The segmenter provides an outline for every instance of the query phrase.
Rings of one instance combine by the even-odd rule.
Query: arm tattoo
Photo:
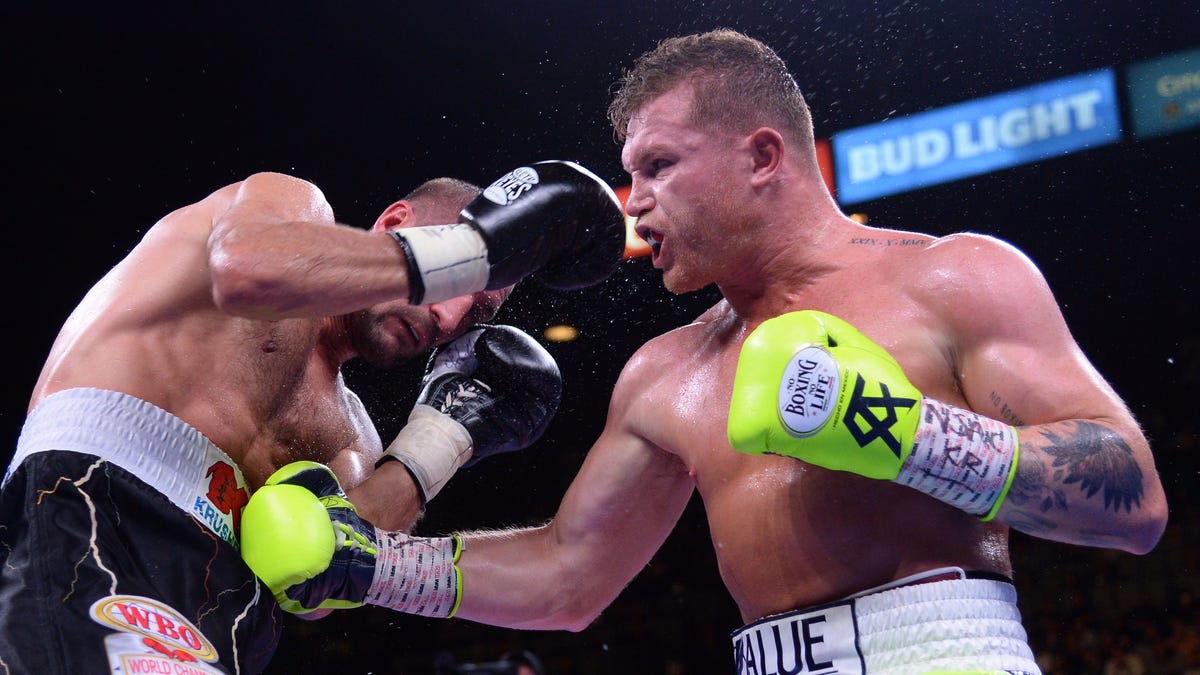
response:
[[[1014,426],[1024,426],[1024,422],[1009,406],[997,392],[993,391],[988,394],[989,400],[995,407],[1001,419]]]
[[[1136,462],[1131,448],[1114,432],[1098,424],[1075,420],[1059,427],[1064,433],[1048,430],[1041,433],[1048,444],[1039,447],[1046,458],[1052,458],[1049,468],[1031,452],[1028,466],[1023,460],[1009,495],[1020,505],[1036,505],[1043,514],[1053,509],[1068,510],[1065,486],[1077,484],[1087,500],[1099,493],[1103,494],[1105,508],[1120,512],[1123,507],[1126,513],[1139,506],[1144,492],[1142,471]]]

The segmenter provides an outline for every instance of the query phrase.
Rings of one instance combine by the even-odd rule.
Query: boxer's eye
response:
[[[650,162],[648,166],[647,173],[650,177],[656,177],[664,170],[668,168],[672,165],[671,161],[664,159],[657,159]]]

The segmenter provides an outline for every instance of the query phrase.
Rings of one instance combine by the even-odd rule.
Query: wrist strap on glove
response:
[[[410,299],[411,305],[432,304],[485,289],[488,283],[490,271],[486,245],[477,231],[468,224],[460,223],[453,225],[441,225],[387,231],[402,249],[408,262]]]
[[[912,451],[906,459],[894,481],[926,493],[963,511],[988,521],[994,518],[1010,488],[1015,475],[1019,454],[1019,445],[1016,430],[1011,426],[967,410],[924,397],[921,404],[920,419],[916,432]]]
[[[421,491],[423,506],[435,497],[454,474],[472,455],[472,439],[463,425],[429,405],[415,404],[407,423],[388,447],[381,462],[393,458],[403,463],[413,476]]]

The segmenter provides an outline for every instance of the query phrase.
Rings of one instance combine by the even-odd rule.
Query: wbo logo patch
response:
[[[214,646],[197,627],[172,608],[161,602],[147,597],[131,595],[115,595],[102,598],[91,605],[91,618],[98,623],[120,631],[104,639],[113,673],[143,673],[204,674],[218,672],[205,664],[216,662],[219,657]]]

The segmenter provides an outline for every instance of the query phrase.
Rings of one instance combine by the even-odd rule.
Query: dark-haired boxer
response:
[[[368,602],[425,612],[433,605],[404,594],[417,568],[394,552],[422,545],[441,554],[423,568],[462,593],[448,608],[467,620],[520,628],[581,630],[597,617],[662,545],[695,490],[703,500],[722,577],[747,626],[734,633],[732,666],[740,673],[823,673],[1038,672],[1016,606],[1008,544],[1009,528],[1064,543],[1148,552],[1162,534],[1168,513],[1150,449],[1131,412],[1080,351],[1040,271],[1017,249],[990,237],[966,233],[944,237],[864,226],[842,215],[819,173],[809,112],[789,69],[768,46],[733,31],[667,39],[635,63],[609,108],[633,183],[626,205],[669,289],[682,294],[715,283],[725,297],[694,322],[650,341],[628,361],[615,387],[605,427],[549,524],[513,531],[460,535],[456,541],[382,539],[377,555],[355,558],[371,569],[357,595]],[[319,576],[281,589],[313,606],[330,583]],[[359,533],[374,529],[335,507],[328,514]]]
[[[64,325],[32,394],[29,411],[0,499],[0,666],[11,673],[178,672],[254,673],[262,669],[278,643],[279,611],[239,555],[241,513],[250,495],[279,467],[299,459],[328,465],[369,518],[405,530],[459,466],[493,453],[521,449],[536,440],[553,414],[561,391],[557,366],[536,341],[513,328],[475,325],[492,318],[518,279],[534,273],[555,289],[580,287],[603,280],[621,260],[626,230],[619,202],[605,183],[575,163],[554,161],[521,166],[483,190],[455,179],[434,179],[385,209],[369,231],[340,225],[318,187],[277,172],[256,174],[164,216],[120,263],[92,288]],[[344,383],[340,366],[354,357],[388,368],[440,346],[409,422],[386,452],[363,405]],[[454,387],[455,399],[434,395]]]

